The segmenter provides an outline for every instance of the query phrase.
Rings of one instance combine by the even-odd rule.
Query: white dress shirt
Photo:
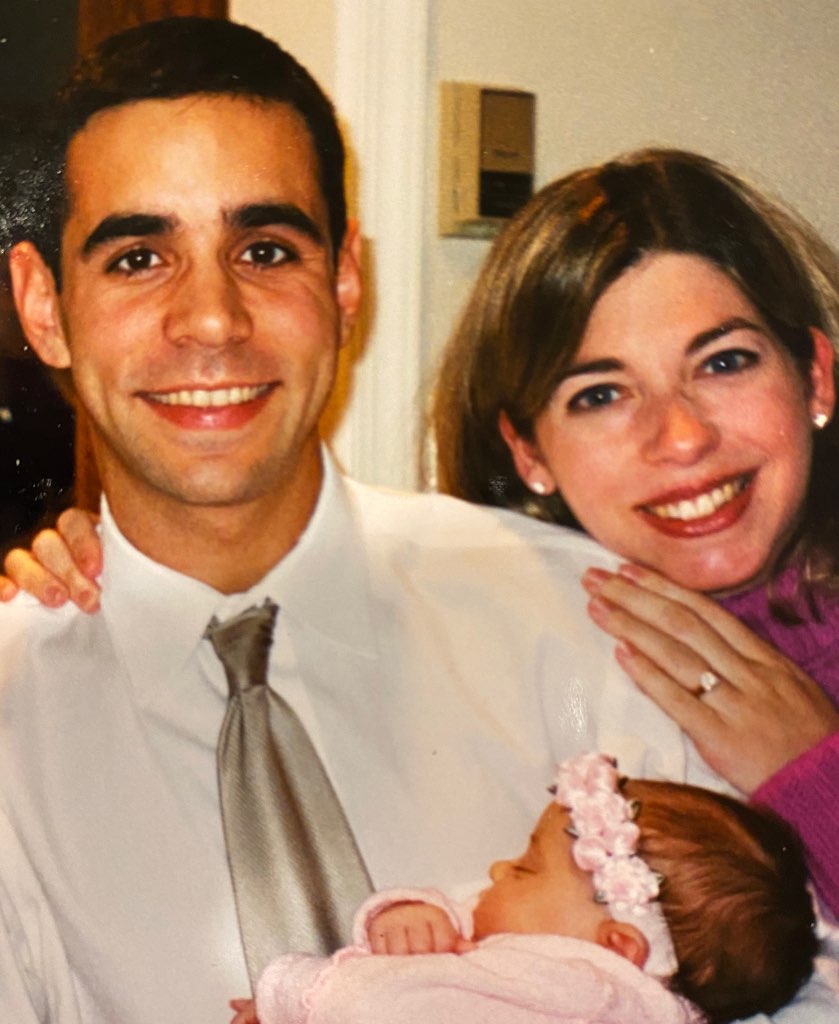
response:
[[[105,508],[102,612],[89,617],[71,608],[50,611],[23,595],[0,611],[0,1019],[16,1024],[155,1024],[166,1021],[220,1024],[229,1020],[228,999],[249,993],[221,829],[214,748],[228,698],[224,672],[203,632],[213,614],[222,620],[270,596],[280,607],[270,663],[270,683],[294,706],[312,736],[352,825],[375,886],[430,885],[450,891],[483,874],[491,861],[521,851],[543,805],[555,762],[590,747],[614,753],[627,774],[660,776],[718,785],[672,723],[626,681],[613,658],[613,641],[590,623],[580,577],[587,565],[614,565],[614,559],[581,535],[439,496],[397,495],[342,481],[327,458],[325,483],[312,521],[295,549],[249,593],[229,596],[150,561],[125,541]],[[837,1019],[835,1003],[822,1012],[810,1004],[787,1018],[808,1024]]]

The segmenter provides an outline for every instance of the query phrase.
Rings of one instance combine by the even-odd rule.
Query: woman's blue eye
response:
[[[708,374],[729,374],[738,372],[755,364],[758,360],[758,354],[750,350],[738,349],[730,349],[715,353],[702,363],[702,371]]]
[[[243,261],[259,267],[266,267],[275,266],[287,261],[292,258],[292,254],[288,248],[275,242],[261,241],[249,245],[244,251],[242,257]]]
[[[588,387],[579,392],[569,401],[568,406],[570,411],[586,410],[600,408],[611,404],[620,397],[620,392],[617,386],[609,384],[599,384]]]

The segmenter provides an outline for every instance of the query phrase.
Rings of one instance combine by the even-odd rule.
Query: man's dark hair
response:
[[[301,115],[311,135],[318,162],[319,181],[327,207],[330,235],[336,254],[346,231],[346,205],[344,189],[344,147],[332,104],[306,69],[274,42],[251,28],[221,19],[186,17],[149,22],[108,38],[76,64],[56,99],[51,140],[57,174],[61,176],[70,139],[99,111],[146,99],[174,99],[196,94],[227,95],[288,104]],[[50,236],[35,240],[58,281],[61,231],[67,212],[66,186],[61,201],[52,212]]]

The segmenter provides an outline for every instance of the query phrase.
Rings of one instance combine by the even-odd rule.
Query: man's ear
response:
[[[53,274],[33,244],[29,242],[21,242],[13,247],[10,254],[10,274],[15,303],[20,321],[25,334],[34,351],[45,364],[58,369],[67,368],[70,364],[70,354],[65,337],[60,313],[58,296]]]
[[[526,486],[540,496],[551,494],[557,491],[556,482],[544,462],[535,441],[521,436],[513,425],[506,412],[502,410],[498,417],[498,429],[511,454],[518,475]]]
[[[338,254],[336,269],[336,295],[341,317],[341,345],[345,344],[357,319],[363,294],[361,271],[361,236],[357,220],[351,219],[348,223],[344,239]]]
[[[810,328],[814,346],[814,351],[810,374],[811,393],[810,398],[810,408],[811,416],[822,414],[829,420],[833,414],[836,400],[834,366],[836,354],[830,339],[818,328]]]
[[[649,956],[649,944],[642,932],[632,924],[609,919],[600,922],[598,926],[595,941],[600,945],[614,952],[628,960],[639,968],[643,968]]]

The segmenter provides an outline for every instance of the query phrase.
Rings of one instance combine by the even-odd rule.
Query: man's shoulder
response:
[[[28,675],[36,674],[33,665],[52,663],[55,672],[63,668],[65,660],[75,648],[81,652],[89,649],[91,628],[95,628],[96,616],[87,616],[69,602],[64,607],[56,609],[47,608],[30,595],[21,593],[8,603],[0,606],[0,687],[5,693],[15,680],[26,677],[26,684],[31,685]]]
[[[20,592],[10,601],[0,605],[0,647],[4,648],[23,639],[31,640],[65,630],[72,622],[83,614],[76,606],[69,602],[59,609],[49,608],[28,593]]]
[[[450,557],[479,555],[486,558],[535,555],[543,561],[588,565],[592,564],[613,565],[616,558],[582,532],[544,522],[514,511],[469,503],[449,496],[432,493],[407,493],[350,482],[349,491],[362,529],[375,543],[395,549],[407,547]]]

